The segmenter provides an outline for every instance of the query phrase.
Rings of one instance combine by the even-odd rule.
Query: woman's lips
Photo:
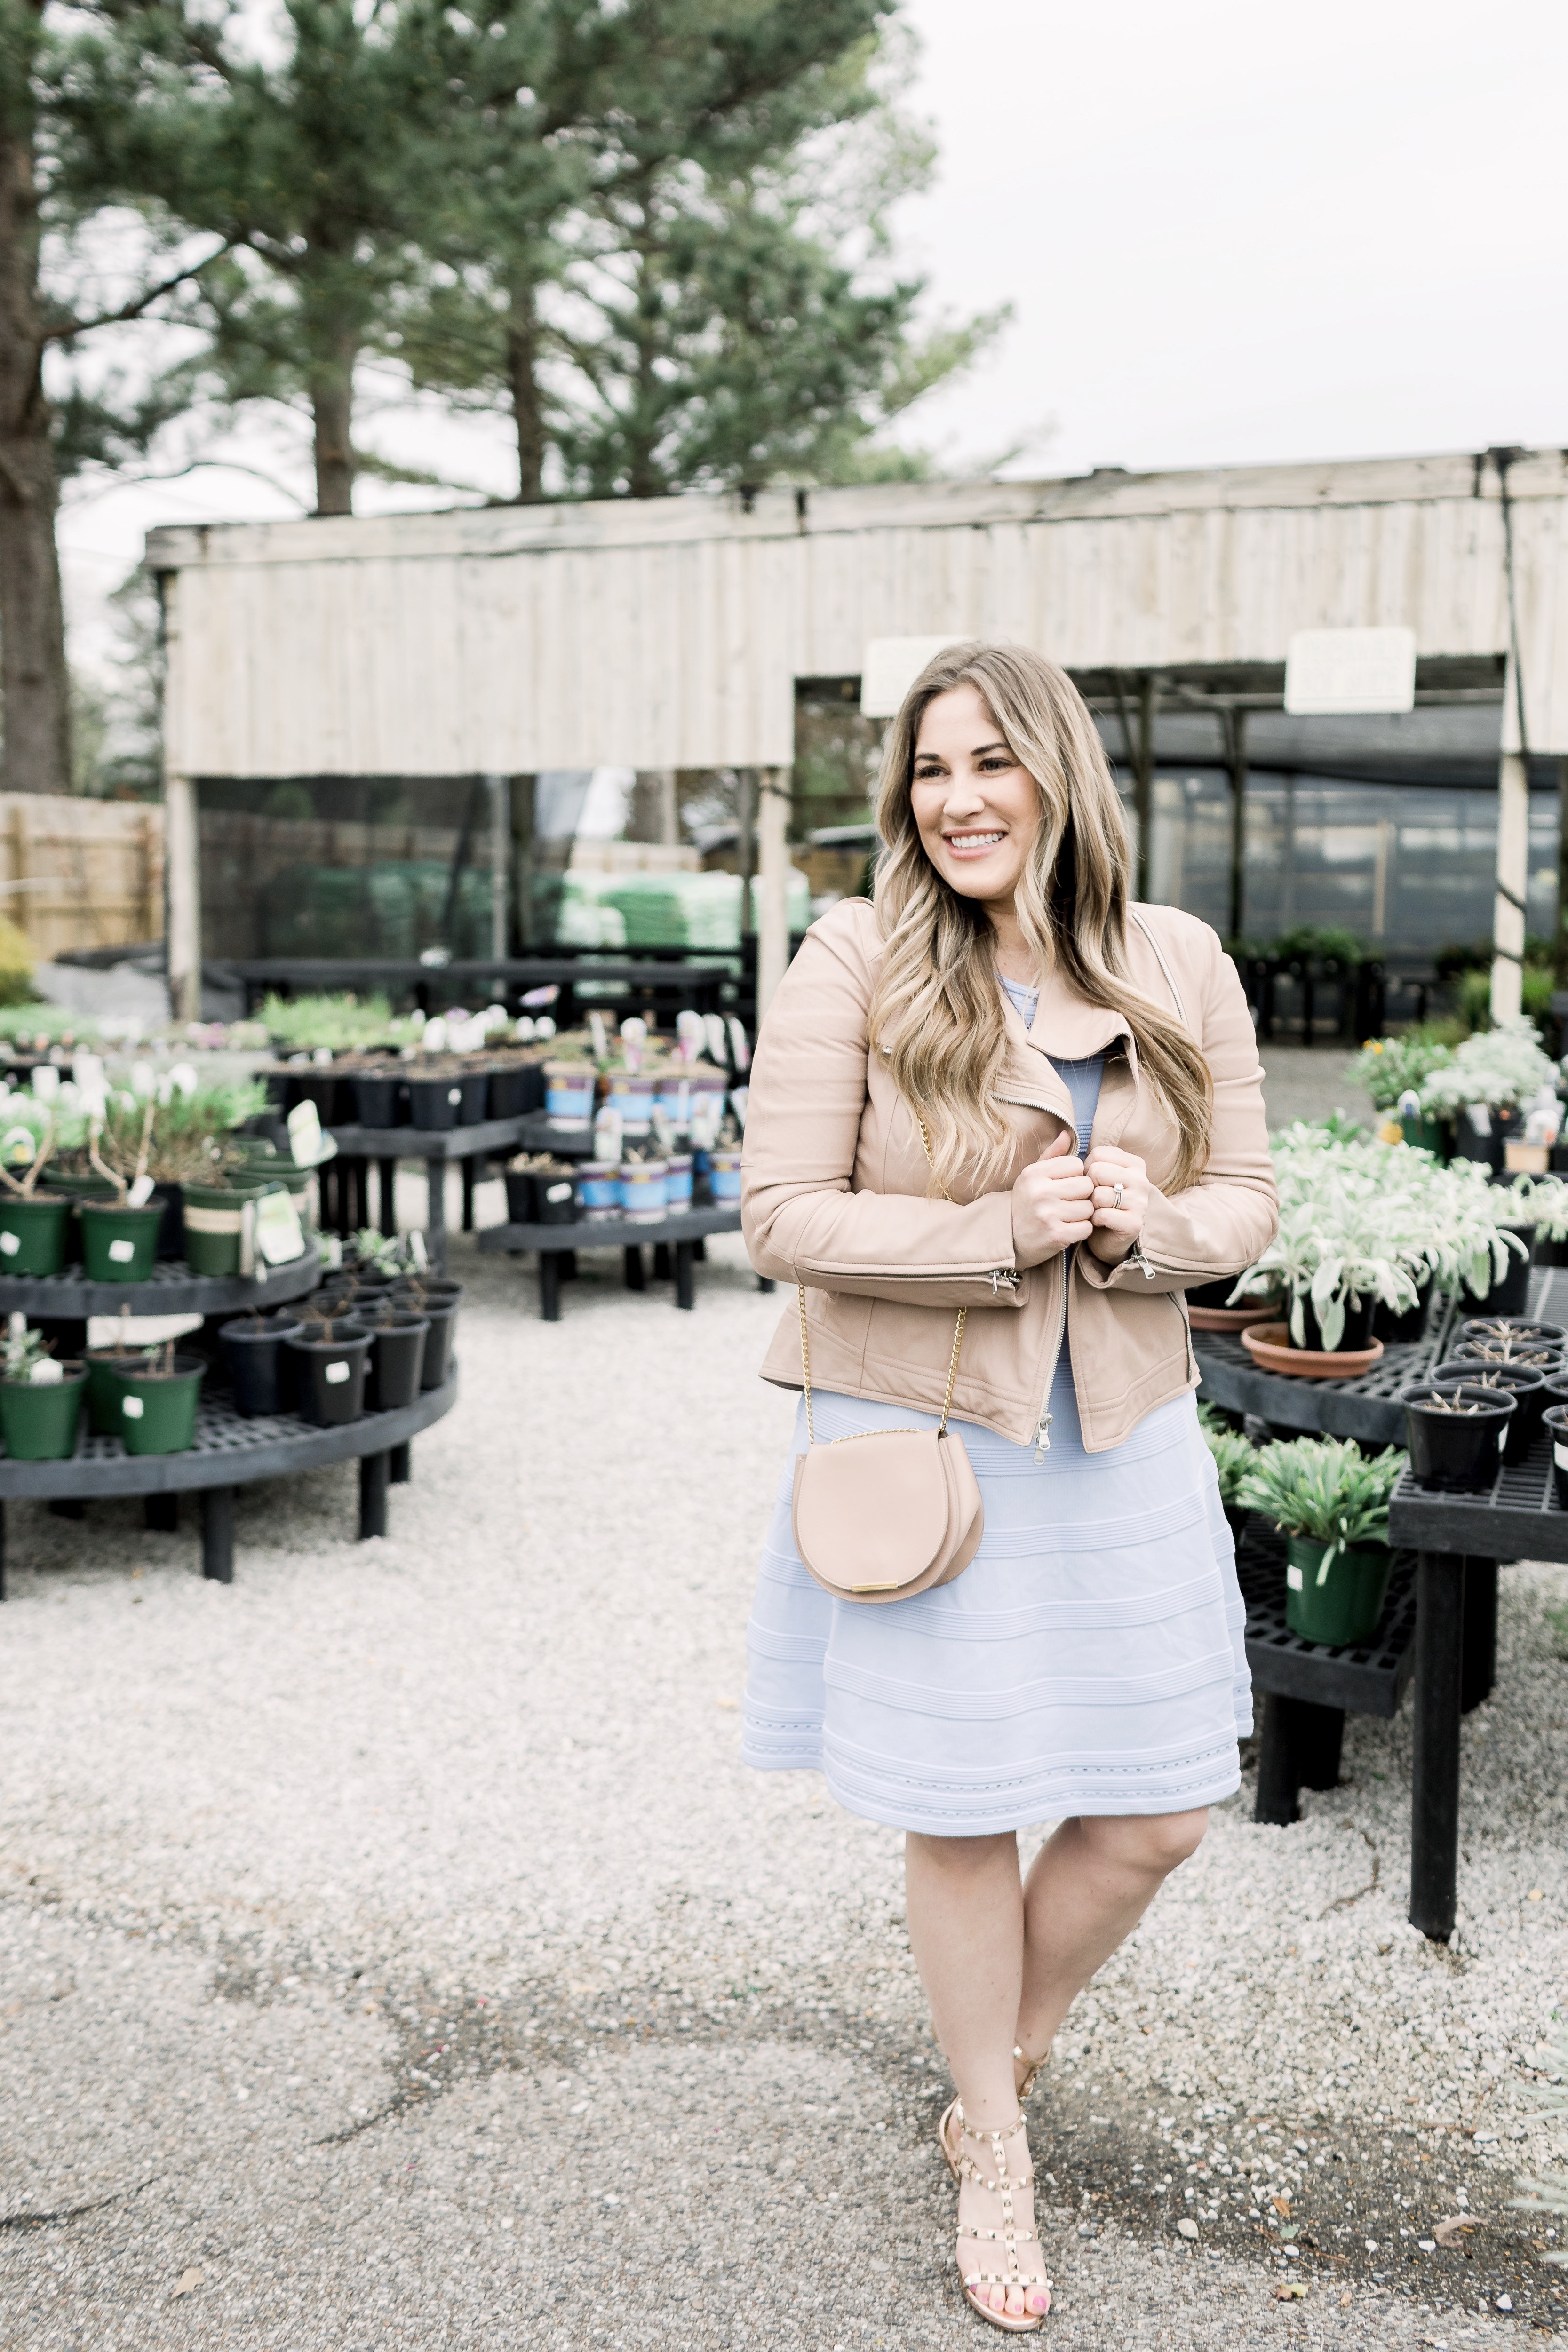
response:
[[[985,832],[944,835],[943,844],[949,855],[959,859],[968,859],[983,857],[992,853],[1006,838],[1004,831],[994,830]]]

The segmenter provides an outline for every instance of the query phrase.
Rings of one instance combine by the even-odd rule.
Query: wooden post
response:
[[[1246,752],[1246,710],[1229,707],[1222,712],[1226,758],[1231,794],[1229,861],[1228,936],[1237,941],[1243,936],[1245,910],[1246,809],[1247,773]]]
[[[533,880],[535,862],[536,776],[524,772],[510,778],[510,801],[513,880],[512,900],[513,917],[512,929],[518,953],[526,954],[534,940]]]
[[[753,932],[751,885],[756,867],[757,772],[751,768],[737,770],[736,791],[737,822],[737,863],[742,882],[741,934],[743,939]]]
[[[669,768],[656,772],[658,811],[658,839],[666,845],[678,845],[680,836],[678,790],[678,774],[675,769]]]
[[[1153,807],[1152,793],[1154,765],[1153,731],[1157,703],[1157,680],[1153,673],[1143,673],[1139,679],[1139,704],[1136,733],[1131,719],[1123,674],[1116,673],[1116,690],[1127,763],[1132,773],[1137,829],[1135,897],[1141,903],[1148,900],[1152,858]]]
[[[758,859],[760,874],[756,1013],[759,1030],[773,995],[782,981],[789,958],[788,893],[791,868],[788,849],[792,770],[784,766],[762,771],[758,829]]]

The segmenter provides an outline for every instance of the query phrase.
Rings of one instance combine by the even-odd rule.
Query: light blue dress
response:
[[[1151,1814],[1209,1805],[1239,1787],[1238,1738],[1251,1731],[1251,1692],[1232,1540],[1190,1393],[1153,1410],[1116,1449],[1089,1455],[1083,1447],[1066,1339],[1050,1393],[1049,1448],[1042,1455],[968,1422],[961,1426],[984,1502],[985,1531],[973,1562],[952,1583],[886,1605],[837,1601],[810,1580],[795,1552],[790,1521],[795,1455],[807,1446],[804,1401],[769,1529],[750,1624],[743,1754],[759,1769],[816,1769],[847,1810],[889,1825],[950,1836],[1007,1831],[1072,1815]],[[931,1414],[814,1390],[818,1442],[890,1426],[935,1427]],[[1080,1150],[1087,1149],[1104,1057],[1056,1065],[1071,1095]],[[1030,992],[1009,988],[1027,1027],[1034,1016]]]

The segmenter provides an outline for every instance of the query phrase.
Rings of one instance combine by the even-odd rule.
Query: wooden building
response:
[[[165,719],[170,963],[178,1003],[192,1005],[201,959],[198,796],[202,788],[247,780],[510,777],[616,763],[641,771],[733,769],[762,772],[760,983],[763,1002],[787,955],[784,891],[796,680],[859,678],[875,642],[1006,637],[1044,649],[1079,676],[1132,775],[1146,877],[1152,778],[1161,718],[1199,714],[1237,742],[1234,716],[1280,712],[1289,642],[1300,630],[1402,628],[1415,633],[1418,707],[1496,709],[1499,789],[1496,1007],[1516,1005],[1524,929],[1529,785],[1568,745],[1568,452],[1487,454],[1018,482],[931,483],[457,510],[441,514],[158,530],[147,548],[164,595],[169,662]],[[1244,740],[1233,755],[1238,840],[1247,772]]]

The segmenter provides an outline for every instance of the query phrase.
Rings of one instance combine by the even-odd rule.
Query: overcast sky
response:
[[[1568,100],[1568,12],[1558,0],[1318,0],[1310,9],[1225,0],[908,0],[923,50],[912,104],[933,121],[942,156],[933,188],[901,211],[901,261],[929,273],[934,305],[959,313],[1012,302],[1015,320],[981,368],[910,415],[907,431],[960,470],[984,467],[1016,443],[1027,447],[1007,470],[1029,475],[1462,448],[1568,443],[1568,192],[1563,119]],[[176,483],[73,498],[60,528],[77,645],[88,656],[101,641],[101,599],[136,559],[153,523],[300,511],[249,476],[211,468]],[[468,440],[474,478],[507,488],[506,435]],[[362,511],[428,500],[363,483]],[[397,431],[398,452],[416,456],[422,430],[412,423]]]

